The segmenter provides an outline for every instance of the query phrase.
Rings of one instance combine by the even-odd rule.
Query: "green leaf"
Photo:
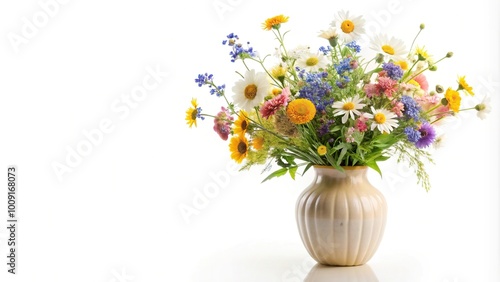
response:
[[[306,175],[304,174],[314,165],[312,163],[308,163],[304,169],[302,173],[302,175]]]
[[[292,179],[295,180],[295,177],[298,166],[292,166],[294,167],[290,167],[288,171]]]
[[[373,169],[377,172],[378,172],[381,177],[382,177],[382,173],[376,161],[370,161],[366,163],[367,166]]]
[[[273,178],[282,176],[286,174],[288,170],[287,168],[282,168],[275,171],[266,177],[261,183],[265,183],[264,182],[269,180]]]

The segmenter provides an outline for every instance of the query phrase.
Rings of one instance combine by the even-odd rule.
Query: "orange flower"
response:
[[[279,29],[281,24],[287,22],[289,18],[283,15],[277,15],[277,16],[270,18],[266,19],[264,23],[261,25],[263,25],[263,29],[268,30],[275,29]]]
[[[293,100],[289,103],[286,112],[288,117],[292,123],[297,124],[303,124],[308,122],[312,120],[316,113],[316,109],[314,105],[310,100],[302,98]]]

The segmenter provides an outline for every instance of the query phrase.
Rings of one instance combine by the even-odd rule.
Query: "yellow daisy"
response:
[[[310,100],[302,98],[293,100],[289,103],[287,108],[286,113],[290,121],[295,124],[303,124],[308,122],[312,120],[316,113],[316,108]]]
[[[197,126],[197,118],[203,119],[205,118],[201,116],[201,108],[198,106],[196,98],[192,98],[191,102],[192,106],[186,111],[186,115],[185,119],[190,128],[194,125],[196,128]]]
[[[454,90],[450,88],[448,88],[445,94],[445,98],[447,103],[448,108],[457,114],[460,110],[461,98],[459,92]]]
[[[237,163],[241,163],[247,156],[248,152],[248,141],[244,134],[238,134],[236,135],[235,135],[231,138],[229,146],[231,154],[231,158],[237,162]]]
[[[423,47],[417,47],[415,53],[418,56],[418,60],[421,61],[430,61],[431,59],[431,55],[428,54],[427,50]]]
[[[465,90],[466,93],[472,96],[474,96],[473,88],[466,82],[465,77],[466,76],[461,76],[458,78],[458,82],[459,86],[458,85],[458,90]]]
[[[249,125],[248,115],[246,111],[242,110],[241,109],[238,115],[238,119],[234,122],[234,126],[233,130],[235,134],[242,134],[246,133],[247,130]]]
[[[282,15],[278,15],[271,18],[266,19],[264,23],[262,25],[264,30],[279,29],[281,24],[284,23],[286,23],[288,21],[289,17],[285,16],[281,14]]]

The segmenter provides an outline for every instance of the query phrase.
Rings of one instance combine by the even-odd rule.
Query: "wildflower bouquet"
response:
[[[427,191],[430,187],[429,178],[423,164],[432,160],[428,147],[440,141],[437,130],[443,119],[454,116],[461,111],[476,110],[481,119],[490,109],[487,99],[471,108],[461,108],[462,97],[474,94],[472,87],[467,83],[464,76],[458,76],[455,85],[447,87],[436,85],[432,91],[426,77],[428,73],[437,70],[436,64],[444,59],[452,57],[451,51],[435,61],[424,47],[412,46],[425,25],[420,25],[420,29],[408,50],[402,40],[382,34],[374,36],[369,47],[376,54],[370,58],[363,57],[357,41],[364,32],[364,19],[360,16],[355,17],[341,10],[327,29],[319,32],[319,36],[325,39],[325,45],[314,49],[308,46],[289,49],[285,46],[285,37],[289,32],[282,32],[282,25],[288,22],[288,17],[280,15],[264,20],[263,29],[272,32],[278,43],[275,56],[269,55],[261,57],[247,41],[244,45],[237,34],[232,33],[221,43],[230,49],[229,55],[232,63],[241,63],[241,68],[235,72],[239,77],[230,90],[226,89],[226,84],[217,84],[212,73],[199,74],[195,81],[201,87],[208,87],[211,94],[219,98],[223,105],[216,115],[204,114],[194,97],[191,102],[192,106],[186,112],[186,122],[191,127],[207,117],[213,118],[213,128],[223,141],[228,141],[231,158],[243,164],[242,169],[274,162],[280,167],[263,180],[288,174],[294,178],[300,166],[304,166],[304,172],[314,165],[330,166],[341,170],[346,166],[367,166],[381,173],[378,163],[396,155],[398,162],[406,162],[413,167],[419,182]]]

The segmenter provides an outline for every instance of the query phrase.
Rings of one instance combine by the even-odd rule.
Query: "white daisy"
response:
[[[395,61],[404,61],[407,54],[407,51],[404,42],[400,39],[393,37],[389,38],[386,34],[380,34],[375,36],[372,40],[371,49],[383,55],[388,60],[392,59]]]
[[[296,60],[305,55],[310,53],[310,47],[306,45],[300,45],[295,48],[291,50],[288,50],[288,56],[293,59],[297,59]]]
[[[325,39],[330,40],[337,37],[338,36],[337,31],[334,27],[330,27],[326,30],[321,30],[318,36]]]
[[[324,56],[322,52],[318,52],[314,53],[308,52],[309,53],[302,54],[296,63],[296,66],[304,69],[307,71],[312,72],[317,71],[320,69],[325,69],[329,61],[328,60],[326,56]]]
[[[398,125],[398,121],[394,118],[397,118],[397,115],[385,109],[375,109],[372,105],[371,109],[373,116],[373,121],[371,125],[371,130],[373,131],[376,127],[380,132],[384,133],[385,132],[389,133],[393,130],[392,129],[397,127]]]
[[[357,39],[361,37],[361,35],[365,32],[364,27],[365,21],[362,16],[351,16],[348,11],[341,10],[335,17],[335,18],[331,25],[335,27],[340,38],[343,42],[348,43]]]
[[[244,78],[236,82],[232,89],[234,94],[232,97],[235,104],[242,109],[248,112],[252,111],[254,107],[258,106],[264,99],[268,92],[270,88],[270,84],[265,73],[257,73],[253,70],[247,70],[244,76]]]
[[[333,111],[335,117],[336,116],[344,115],[342,118],[342,124],[346,123],[349,117],[349,115],[351,119],[355,119],[355,115],[361,116],[361,112],[359,110],[363,108],[363,107],[367,105],[360,102],[362,102],[358,95],[356,95],[356,96],[348,98],[346,98],[341,101],[334,102],[332,106],[332,107],[336,109]]]
[[[491,100],[489,96],[485,96],[480,104],[476,105],[475,108],[477,111],[477,116],[482,120],[484,120],[486,117],[491,111]]]

